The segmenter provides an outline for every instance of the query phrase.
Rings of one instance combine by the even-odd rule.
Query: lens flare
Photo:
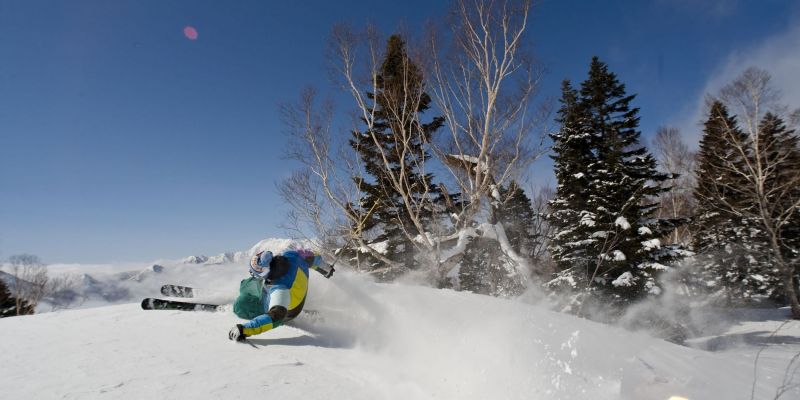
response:
[[[196,29],[194,27],[190,26],[186,26],[183,30],[184,36],[190,40],[196,40],[198,37],[198,33]]]

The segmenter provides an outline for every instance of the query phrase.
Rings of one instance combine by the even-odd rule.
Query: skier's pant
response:
[[[287,319],[288,310],[291,298],[290,290],[286,287],[282,285],[273,285],[268,287],[267,292],[263,298],[262,302],[265,313],[243,324],[243,333],[248,336],[259,334],[280,326],[292,318],[299,314],[299,310],[292,310],[290,318]]]

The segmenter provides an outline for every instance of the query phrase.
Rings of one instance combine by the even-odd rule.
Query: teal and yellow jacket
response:
[[[290,300],[287,318],[294,318],[302,309],[307,293],[308,288],[309,268],[317,268],[321,263],[321,256],[315,254],[309,251],[302,250],[300,251],[288,251],[281,254],[289,260],[288,266],[286,271],[275,271],[275,278],[268,279],[267,284],[273,286],[281,286],[290,290]]]
[[[265,313],[244,324],[243,333],[248,336],[259,334],[282,325],[283,323],[296,317],[301,313],[307,296],[309,275],[309,270],[320,268],[322,261],[321,256],[307,250],[287,251],[282,254],[289,262],[272,268],[266,276],[268,286],[265,287],[264,300]],[[286,317],[278,320],[266,312],[269,308],[269,298],[273,291],[288,291],[289,298]]]

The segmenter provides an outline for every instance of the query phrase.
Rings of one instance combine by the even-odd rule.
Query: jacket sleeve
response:
[[[322,262],[322,258],[320,255],[313,252],[309,250],[302,249],[297,251],[298,255],[304,260],[309,268],[315,269],[320,266]]]
[[[322,257],[319,255],[315,254],[305,258],[304,259],[309,267],[310,268],[315,270],[319,270],[321,268],[322,264]]]
[[[309,250],[299,250],[297,252],[309,268],[314,270],[322,274],[327,278],[331,277],[334,271],[333,266],[325,266],[322,256]]]

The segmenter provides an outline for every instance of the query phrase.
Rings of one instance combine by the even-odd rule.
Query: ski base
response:
[[[168,284],[161,287],[161,293],[166,296],[175,297],[187,298],[191,298],[195,297],[195,291],[192,287]]]
[[[213,312],[223,310],[223,305],[196,303],[169,300],[150,298],[146,298],[142,300],[141,307],[145,310],[168,310],[191,311],[202,311]]]

